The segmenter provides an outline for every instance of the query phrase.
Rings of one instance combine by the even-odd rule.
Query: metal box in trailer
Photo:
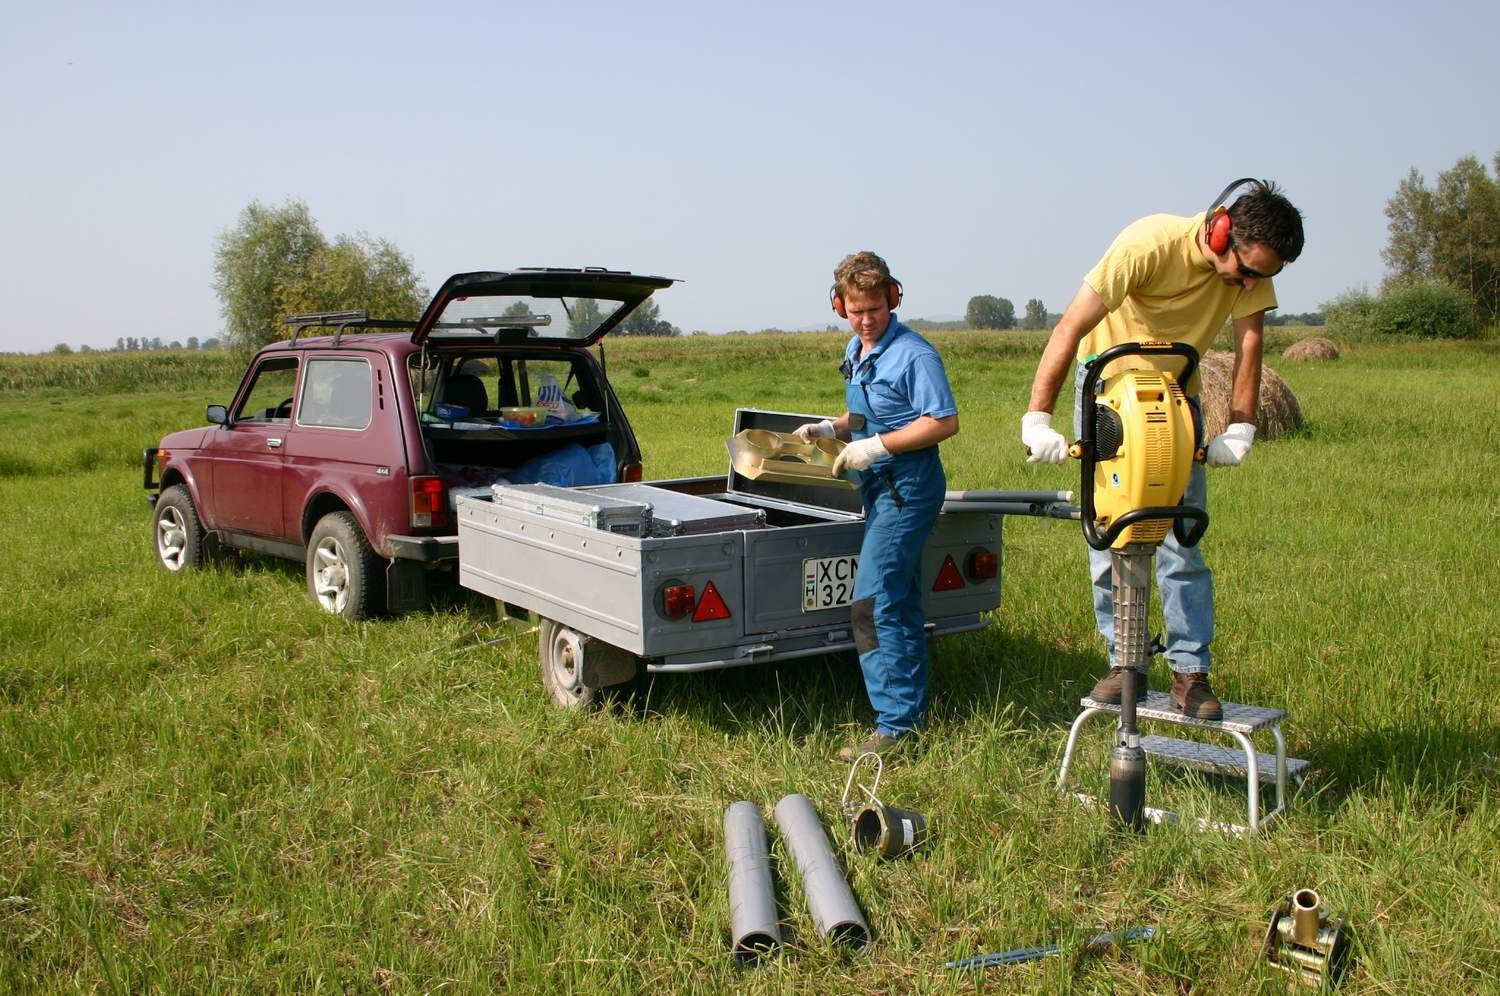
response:
[[[702,510],[723,518],[714,532],[679,527],[673,535],[633,536],[594,528],[521,505],[499,504],[481,495],[458,499],[460,581],[464,586],[539,615],[542,674],[553,698],[563,705],[586,704],[604,687],[629,681],[642,668],[652,672],[697,671],[852,650],[850,605],[864,526],[856,492],[825,485],[748,480],[730,466],[727,475],[659,481],[619,488],[576,489],[613,494],[657,509],[692,505],[685,497],[703,500]],[[922,556],[923,604],[929,636],[943,636],[981,629],[1001,601],[1002,512],[958,507],[948,503]],[[733,431],[756,427],[784,432],[817,417],[740,408]]]

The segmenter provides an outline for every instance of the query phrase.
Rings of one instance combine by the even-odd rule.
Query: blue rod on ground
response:
[[[1021,963],[1059,954],[1063,949],[1059,943],[1045,946],[1022,948],[1009,951],[975,956],[965,959],[946,962],[945,967],[951,969],[974,969]],[[1089,938],[1082,947],[1084,952],[1097,953],[1111,946],[1121,946],[1135,940],[1148,940],[1155,935],[1154,927],[1138,927],[1113,932],[1099,933]]]
[[[726,852],[729,868],[729,898],[731,917],[732,953],[740,964],[751,964],[761,958],[775,956],[782,943],[771,879],[766,831],[760,807],[750,801],[740,801],[728,806],[724,818]]]
[[[810,800],[801,794],[788,794],[775,807],[775,817],[801,878],[810,913],[820,935],[861,949],[870,942],[870,931],[834,855],[827,835]]]

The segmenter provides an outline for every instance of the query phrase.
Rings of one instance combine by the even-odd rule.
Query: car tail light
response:
[[[411,500],[411,526],[415,528],[428,528],[446,525],[448,517],[446,488],[439,477],[414,476],[410,478]]]
[[[698,622],[730,618],[731,614],[727,606],[713,582],[709,581],[705,585],[702,596],[693,615],[693,621]]]
[[[693,613],[696,605],[696,593],[693,585],[679,580],[672,580],[663,584],[657,591],[657,609],[664,617],[670,619],[680,619]]]
[[[967,573],[972,580],[977,581],[991,580],[997,577],[999,572],[999,558],[996,553],[982,549],[977,549],[970,552],[967,564]]]
[[[959,589],[966,587],[964,580],[951,554],[945,556],[932,588],[933,591],[945,591]]]
[[[639,483],[643,478],[643,465],[639,462],[626,464],[623,469],[623,481],[626,483]]]

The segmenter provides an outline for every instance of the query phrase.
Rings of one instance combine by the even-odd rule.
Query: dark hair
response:
[[[1288,199],[1277,185],[1269,181],[1258,181],[1249,192],[1237,198],[1228,209],[1232,222],[1232,235],[1236,245],[1263,244],[1273,250],[1283,263],[1290,263],[1299,256],[1304,246],[1304,234],[1301,213]]]

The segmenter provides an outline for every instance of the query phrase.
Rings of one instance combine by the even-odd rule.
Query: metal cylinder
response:
[[[1321,899],[1316,891],[1309,889],[1302,889],[1295,892],[1293,896],[1292,928],[1291,937],[1294,942],[1305,947],[1317,947],[1322,918],[1320,913]]]
[[[1075,494],[1071,491],[983,490],[950,490],[945,493],[945,502],[983,502],[990,501],[1027,503],[1040,502],[1072,502]]]
[[[1137,744],[1133,745],[1121,744],[1111,752],[1109,767],[1109,811],[1112,823],[1118,828],[1139,832],[1144,830],[1145,820],[1146,760],[1145,751]]]
[[[884,857],[895,857],[908,853],[925,841],[928,833],[927,821],[923,814],[872,801],[857,812],[853,818],[852,839],[856,850],[874,850]]]
[[[763,957],[774,956],[782,942],[771,878],[767,838],[760,806],[748,801],[739,801],[728,807],[724,817],[725,846],[729,870],[729,900],[731,916],[732,955],[742,964],[750,964]]]
[[[775,807],[776,820],[801,878],[810,913],[820,935],[860,949],[870,942],[870,931],[833,853],[829,840],[810,800],[801,794],[788,794]]]

